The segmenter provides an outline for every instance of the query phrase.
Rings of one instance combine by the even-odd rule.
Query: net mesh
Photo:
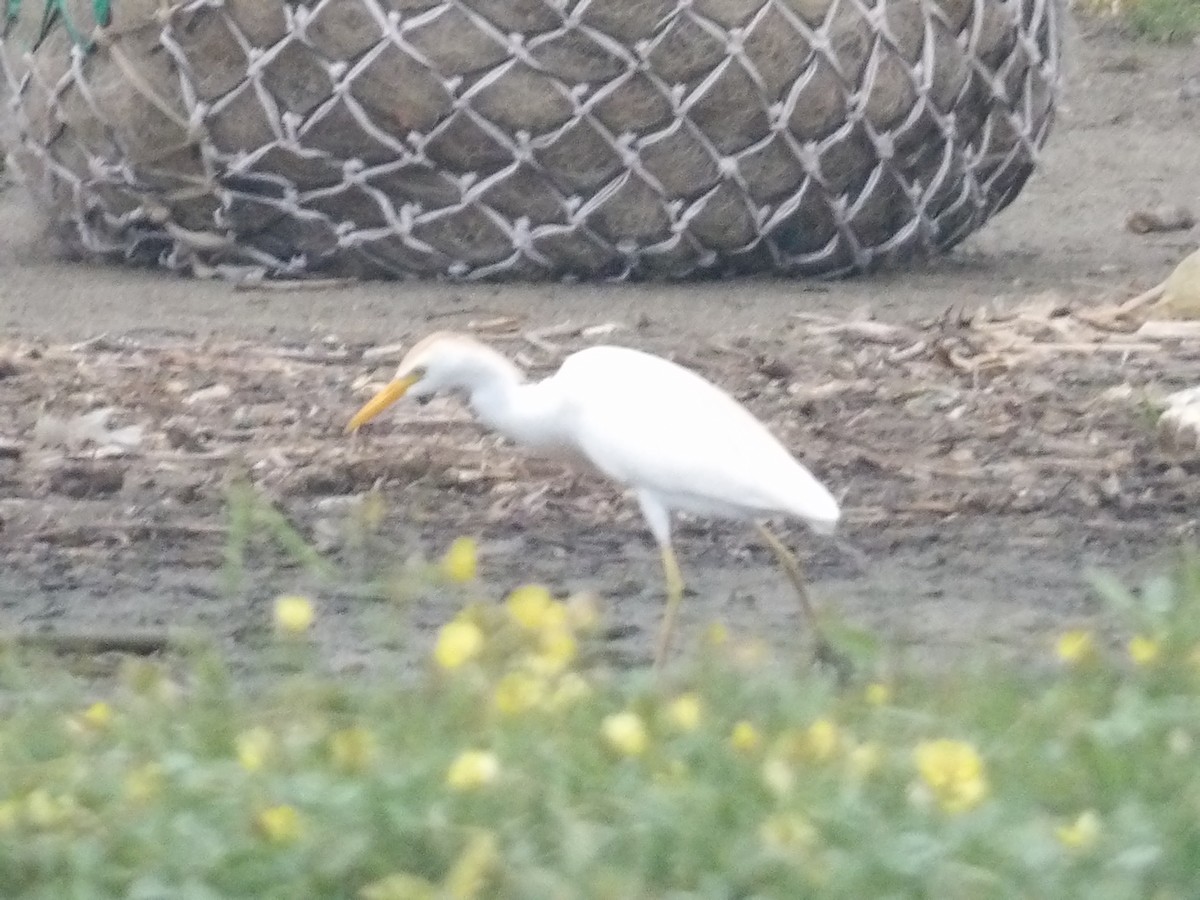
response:
[[[1052,122],[1059,70],[1060,0],[311,0],[121,0],[111,8],[83,0],[16,4],[10,0],[0,54],[8,88],[10,160],[48,208],[63,237],[80,252],[191,270],[250,269],[275,277],[319,273],[358,276],[439,275],[470,278],[677,277],[733,271],[841,275],[950,248],[1011,201],[1029,176]]]

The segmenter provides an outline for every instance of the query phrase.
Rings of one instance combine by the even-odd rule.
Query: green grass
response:
[[[105,690],[63,677],[54,660],[7,651],[0,664],[0,894],[6,898],[464,898],[821,897],[1060,898],[1194,897],[1200,842],[1200,562],[1192,558],[1133,593],[1106,578],[1096,583],[1137,641],[1138,662],[1086,635],[1046,636],[1045,665],[1024,670],[981,663],[949,674],[899,670],[878,658],[855,683],[839,685],[797,663],[769,659],[739,638],[713,633],[695,664],[656,681],[648,673],[611,670],[596,655],[592,609],[585,603],[558,604],[541,590],[525,590],[502,605],[475,598],[432,647],[428,668],[406,684],[315,675],[309,630],[322,628],[320,607],[311,627],[294,601],[278,623],[277,649],[290,663],[266,688],[239,685],[214,653],[198,650],[178,664],[131,661]],[[469,579],[474,561],[460,549],[451,573]]]
[[[1139,0],[1130,6],[1125,15],[1136,32],[1152,39],[1167,41],[1185,41],[1200,35],[1200,3],[1195,0]]]
[[[1116,15],[1126,22],[1136,34],[1154,41],[1169,42],[1185,42],[1200,35],[1200,3],[1195,0],[1122,0],[1115,7]],[[1111,15],[1114,10],[1113,0],[1074,0],[1076,8],[1103,15]]]

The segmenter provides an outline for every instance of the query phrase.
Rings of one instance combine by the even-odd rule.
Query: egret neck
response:
[[[480,358],[466,385],[469,404],[479,421],[517,443],[536,449],[549,449],[562,446],[565,441],[562,398],[550,381],[528,382],[518,368],[498,354],[488,354]]]

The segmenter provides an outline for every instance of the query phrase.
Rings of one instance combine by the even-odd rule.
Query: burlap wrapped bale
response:
[[[161,264],[176,269],[247,266],[269,274],[446,275],[461,277],[675,277],[729,271],[839,275],[952,247],[1013,199],[1027,179],[1052,122],[1059,67],[1061,0],[309,0],[112,0],[111,21],[99,23],[91,0],[70,0],[43,36],[42,0],[26,0],[10,13],[0,50],[9,92],[9,157],[44,203],[65,238],[82,253]]]

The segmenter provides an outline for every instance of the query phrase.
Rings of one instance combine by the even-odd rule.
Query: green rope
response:
[[[90,51],[94,45],[90,39],[74,25],[67,11],[66,0],[45,0],[41,24],[33,49],[39,47],[57,20],[60,20],[71,39],[76,45]],[[92,0],[92,7],[94,18],[98,26],[105,27],[111,23],[111,0]],[[5,36],[12,24],[17,21],[20,15],[22,0],[5,0],[5,17],[4,30]]]

